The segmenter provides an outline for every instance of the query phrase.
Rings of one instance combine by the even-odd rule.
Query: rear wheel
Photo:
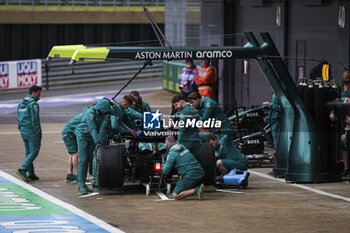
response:
[[[124,182],[124,164],[123,155],[125,152],[125,145],[111,145],[109,146],[100,146],[97,150],[97,168],[96,168],[98,187],[103,188],[115,188],[122,187]]]

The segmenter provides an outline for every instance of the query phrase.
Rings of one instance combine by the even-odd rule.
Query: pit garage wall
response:
[[[248,31],[255,32],[260,41],[258,32],[269,32],[282,56],[303,58],[326,59],[332,64],[332,76],[340,82],[344,66],[349,66],[349,45],[350,3],[343,1],[301,0],[283,1],[259,0],[204,0],[201,9],[202,14],[201,23],[201,45],[242,45],[246,42],[241,33]],[[266,101],[270,101],[273,92],[256,63],[250,61],[250,68],[248,76],[243,74],[243,60],[232,61],[218,61],[218,101],[226,111],[233,107],[233,98],[236,97],[238,104],[244,106],[259,105]],[[297,80],[301,66],[304,74],[308,79],[311,69],[319,62],[291,59],[285,59],[289,71],[293,79]],[[338,24],[339,10],[340,5],[345,7],[345,28],[340,28]],[[276,21],[277,6],[280,6],[280,25]],[[215,36],[225,34],[225,37]],[[345,64],[336,64],[340,62]]]

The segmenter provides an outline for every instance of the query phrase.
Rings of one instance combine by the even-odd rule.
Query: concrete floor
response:
[[[35,162],[36,173],[40,177],[40,181],[30,183],[34,186],[99,218],[127,232],[286,232],[350,232],[350,201],[349,182],[345,181],[337,183],[309,184],[298,186],[260,175],[267,174],[272,168],[252,169],[248,188],[229,192],[219,192],[213,187],[208,187],[203,201],[198,201],[194,196],[182,201],[162,201],[154,192],[149,196],[145,196],[145,189],[138,184],[128,184],[117,191],[100,193],[99,195],[85,198],[78,198],[76,184],[68,184],[64,182],[66,171],[68,154],[59,134],[65,123],[42,123],[43,137],[40,153]],[[0,124],[0,169],[16,177],[15,171],[23,163],[24,149],[16,124]],[[173,94],[162,91],[154,93],[153,97],[144,98],[152,105],[167,105]],[[314,189],[306,190],[310,187]]]

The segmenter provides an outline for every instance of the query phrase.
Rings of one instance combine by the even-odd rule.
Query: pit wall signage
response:
[[[42,84],[42,76],[41,59],[36,59],[34,60],[26,60],[16,61],[4,62],[0,62],[0,90],[2,89],[23,88],[27,88],[34,85],[41,86]]]
[[[195,52],[191,51],[166,51],[168,52],[151,51],[137,52],[134,59],[137,60],[153,59],[160,60],[170,60],[177,59],[175,60],[184,59],[217,59],[232,58],[233,54],[234,53],[230,50],[212,50],[214,51],[208,50],[210,51],[199,51]]]

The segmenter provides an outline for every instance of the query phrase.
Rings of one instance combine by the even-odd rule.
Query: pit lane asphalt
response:
[[[198,201],[194,196],[182,201],[161,200],[154,192],[149,196],[145,196],[145,189],[137,183],[128,183],[120,190],[109,192],[102,192],[98,195],[84,198],[79,198],[77,194],[77,184],[65,184],[67,153],[59,133],[65,124],[60,116],[53,120],[47,118],[47,122],[42,117],[43,138],[40,153],[34,164],[40,180],[30,184],[103,220],[127,232],[350,232],[350,219],[349,215],[350,203],[349,182],[314,184],[305,184],[299,187],[274,179],[267,178],[261,175],[268,173],[272,169],[253,169],[249,181],[248,189],[232,190],[228,192],[216,191],[214,187],[209,187],[205,193],[203,201]],[[16,177],[15,171],[23,161],[24,149],[16,124],[9,122],[5,123],[0,118],[0,169]],[[173,94],[165,91],[156,91],[144,97],[152,106],[168,104]],[[82,105],[72,106],[72,113],[79,112]],[[78,94],[81,89],[77,88],[70,93]],[[68,107],[57,108],[60,112]],[[23,98],[22,92],[17,98]],[[333,194],[333,196],[325,195],[325,193]],[[308,190],[303,187],[316,189]],[[40,114],[44,114],[43,108]],[[144,94],[149,92],[140,92]]]

